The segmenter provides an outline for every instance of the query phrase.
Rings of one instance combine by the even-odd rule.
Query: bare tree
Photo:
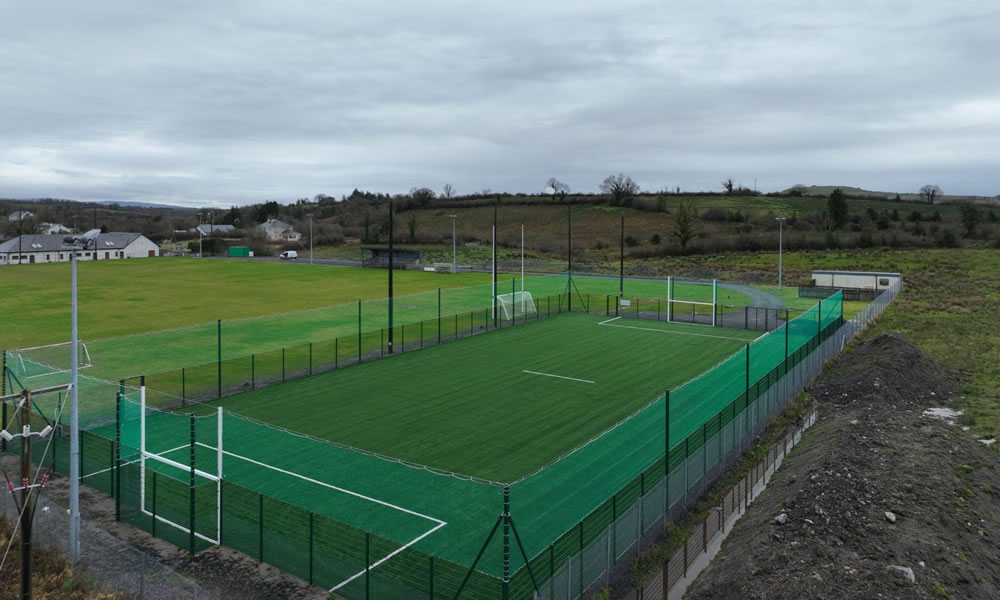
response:
[[[550,189],[553,198],[560,195],[564,195],[570,191],[569,186],[554,177],[550,177],[545,184],[546,189]]]
[[[600,184],[600,189],[603,193],[611,195],[615,205],[624,206],[630,206],[632,198],[635,194],[639,193],[639,187],[637,183],[628,176],[620,172],[618,175],[610,175]]]
[[[920,195],[928,204],[934,204],[935,199],[941,195],[942,195],[942,191],[940,187],[932,184],[924,185],[920,190]]]
[[[734,192],[735,186],[734,180],[730,177],[729,178],[722,180],[721,183],[724,189],[726,194],[731,194]]]
[[[454,187],[450,184],[445,184],[442,193],[442,197],[446,199],[450,199],[454,197]]]

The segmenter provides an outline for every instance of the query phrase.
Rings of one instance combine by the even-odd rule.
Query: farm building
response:
[[[861,272],[814,270],[812,274],[814,285],[821,287],[864,289],[885,290],[901,277],[899,273]]]
[[[843,300],[850,300],[871,301],[894,283],[900,279],[900,273],[864,272],[832,271],[813,271],[810,285],[798,287],[798,296],[803,297],[822,299],[830,296],[839,290],[843,290]]]
[[[52,262],[66,262],[70,260],[69,251],[64,248],[64,235],[22,235],[0,244],[0,265],[47,263]],[[136,233],[113,232],[101,234],[97,239],[93,248],[78,253],[78,260],[109,260],[160,256],[159,247],[144,235]]]

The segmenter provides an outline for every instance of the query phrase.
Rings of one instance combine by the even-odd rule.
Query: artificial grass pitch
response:
[[[569,314],[483,335],[225,398],[221,403],[226,410],[297,432],[436,469],[493,481],[512,481],[531,473],[582,444],[649,403],[660,394],[704,372],[761,334],[756,332],[644,321],[613,320],[581,314]]]
[[[700,374],[743,347],[755,332],[570,313],[242,394],[224,398],[224,478],[230,485],[223,500],[223,544],[254,554],[251,534],[226,534],[233,523],[254,522],[257,492],[356,529],[335,534],[327,551],[353,566],[328,580],[332,586],[364,566],[364,530],[399,547],[409,546],[460,566],[470,567],[502,508],[502,487],[483,480],[511,482],[511,509],[530,557],[537,554],[664,455],[664,391]],[[147,449],[183,462],[185,440],[190,436],[188,419],[154,412],[147,423]],[[215,463],[213,406],[202,405],[198,428],[198,464],[210,472]],[[500,536],[496,536],[476,570],[497,578],[503,570]],[[412,564],[401,556],[378,567],[382,570],[409,569]],[[304,545],[309,537],[294,528],[280,534]],[[524,565],[520,554],[510,556],[513,573]]]

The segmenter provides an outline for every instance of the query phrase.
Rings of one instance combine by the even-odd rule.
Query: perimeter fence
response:
[[[109,423],[114,416],[114,396],[120,379],[156,373],[156,389],[171,398],[185,405],[189,397],[200,401],[254,388],[258,382],[268,384],[388,354],[390,332],[394,351],[406,351],[487,329],[507,326],[509,322],[494,322],[493,283],[459,288],[445,288],[387,299],[366,300],[302,311],[234,320],[225,320],[168,330],[83,342],[79,344],[81,424],[87,428]],[[564,310],[591,306],[591,298],[617,293],[622,285],[630,297],[654,298],[667,295],[666,281],[579,276],[564,274],[503,279],[497,283],[496,295],[529,292],[540,312],[559,314],[560,307],[541,304],[544,298],[562,298]],[[3,352],[10,382],[38,388],[69,382],[71,345],[65,343]],[[678,314],[689,312],[685,303],[711,301],[711,282],[691,280],[678,281],[674,288]],[[750,299],[735,294],[731,302],[747,304]]]
[[[776,414],[820,372],[823,361],[835,354],[900,292],[898,283],[855,317],[844,321],[839,293],[781,325],[696,379],[666,393],[623,422],[557,461],[516,482],[503,485],[460,478],[373,455],[365,462],[359,452],[223,413],[226,425],[248,447],[233,450],[251,456],[252,444],[276,448],[261,437],[267,435],[291,449],[286,459],[301,465],[301,456],[310,455],[328,472],[348,461],[356,479],[360,468],[391,480],[407,478],[407,487],[419,491],[431,503],[454,497],[468,503],[469,524],[449,523],[466,552],[462,555],[428,552],[413,532],[369,531],[344,523],[324,500],[292,493],[281,497],[278,489],[289,487],[277,474],[272,481],[253,472],[229,473],[218,482],[195,471],[203,469],[213,442],[198,431],[213,431],[212,417],[191,421],[190,439],[165,438],[157,452],[180,452],[179,465],[142,469],[142,458],[121,428],[135,409],[124,409],[129,389],[116,402],[119,412],[117,431],[101,430],[85,434],[83,480],[117,498],[120,518],[191,551],[217,544],[227,545],[352,600],[376,598],[498,598],[508,591],[511,598],[578,598],[595,589],[616,569],[625,569],[637,553],[660,535],[666,522],[676,518],[734,461]],[[66,468],[65,444],[56,444],[55,470]],[[600,303],[580,296],[571,310],[592,310]],[[252,459],[247,463],[279,473],[284,467]]]

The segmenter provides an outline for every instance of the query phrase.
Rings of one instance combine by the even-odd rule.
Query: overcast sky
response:
[[[217,206],[348,193],[354,188],[393,193],[424,185],[438,191],[448,182],[460,193],[480,191],[537,192],[554,175],[576,191],[593,192],[610,173],[627,172],[645,189],[719,190],[724,177],[768,192],[798,184],[834,184],[906,192],[934,182],[948,194],[1000,195],[1000,4],[996,0],[926,1],[839,0],[835,2],[769,1],[476,1],[150,2],[85,1],[0,3],[0,197],[52,197]]]

